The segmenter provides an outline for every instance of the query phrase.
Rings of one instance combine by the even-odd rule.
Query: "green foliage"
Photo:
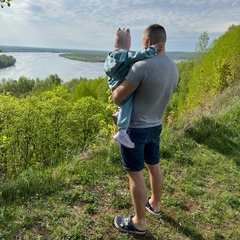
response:
[[[74,103],[72,112],[69,116],[72,122],[72,130],[73,128],[72,137],[72,141],[75,141],[75,145],[83,151],[89,143],[95,140],[98,133],[105,125],[111,121],[110,117],[112,113],[106,110],[106,104],[100,102],[96,100],[91,97],[86,97],[80,99]]]
[[[36,80],[35,84],[32,90],[33,93],[37,95],[38,94],[40,94],[45,91],[49,91],[53,90],[56,86],[58,86],[62,84],[62,81],[57,74],[50,74],[45,80],[41,80],[37,79]]]
[[[3,68],[10,67],[8,66],[13,66],[15,64],[16,60],[16,59],[11,56],[8,56],[4,54],[2,55],[0,55],[0,69]]]
[[[36,81],[22,77],[17,80],[11,80],[2,79],[0,83],[0,115],[0,127],[1,131],[0,138],[0,157],[1,177],[10,178],[24,171],[29,168],[38,169],[42,169],[51,166],[55,166],[67,159],[69,159],[75,154],[86,149],[90,143],[97,142],[98,137],[102,139],[109,138],[109,123],[113,121],[110,116],[112,115],[111,108],[107,109],[108,93],[107,78],[100,78],[93,80],[79,79],[78,81],[74,80],[72,86],[71,83],[62,85],[62,80],[55,74],[48,77],[44,80],[35,79]]]
[[[211,97],[231,84],[239,80],[240,66],[240,26],[232,26],[224,35],[219,38],[204,56],[203,62],[196,65],[191,75],[191,79],[189,82],[189,92],[188,99],[189,103],[188,106],[193,107],[200,103],[201,105],[206,100],[206,96]]]
[[[93,93],[91,91],[89,85],[91,84],[86,80],[84,81],[80,81],[80,82],[76,88],[75,93],[75,99],[79,99],[87,96],[93,96]]]
[[[194,69],[195,61],[191,60],[192,61],[183,61],[179,63],[178,64],[179,78],[179,82],[176,90],[171,100],[165,115],[164,117],[166,122],[171,125],[173,122],[175,117],[176,117],[180,119],[185,113],[184,109],[185,110],[187,111],[186,107],[187,103],[187,98],[189,91],[189,89],[188,84],[191,78],[190,74],[193,70]]]
[[[204,55],[207,53],[208,49],[208,43],[209,39],[208,34],[205,30],[204,32],[202,32],[200,36],[197,44],[196,45],[195,50],[197,54],[197,59],[199,60],[203,60]]]
[[[49,75],[45,80],[42,80],[36,79],[36,82],[32,79],[27,78],[23,76],[21,77],[17,80],[9,79],[7,80],[3,78],[0,82],[0,93],[9,93],[13,96],[19,98],[25,97],[32,94],[36,94],[34,95],[40,94],[45,91],[53,90],[56,86],[58,86],[62,84],[62,80],[59,78],[57,74],[53,75]]]
[[[103,102],[107,103],[108,99],[107,91],[108,89],[107,81],[107,77],[103,78],[100,77],[100,78],[94,80],[80,79],[77,85],[75,85],[73,95],[74,100],[81,99],[81,98],[89,96],[102,102]],[[71,86],[71,82],[66,85]]]
[[[11,79],[7,81],[7,80],[3,78],[0,82],[0,93],[11,93],[11,95],[19,98],[24,97],[25,97],[31,93],[36,82],[23,76],[19,78],[18,81],[14,80],[11,80]]]
[[[30,96],[24,99],[19,99],[6,95],[0,95],[0,127],[1,131],[0,140],[1,153],[0,157],[1,175],[7,177],[13,176],[22,172],[30,167],[41,169],[50,166],[55,166],[66,159],[68,159],[79,151],[84,150],[91,142],[95,141],[98,133],[103,128],[111,121],[110,117],[111,113],[105,110],[107,105],[90,97],[82,98],[77,101],[73,104],[71,102],[71,97],[66,88],[59,86],[55,90],[44,92],[38,97],[34,96]]]
[[[4,6],[5,5],[9,7],[11,6],[11,1],[13,0],[0,0],[0,5],[2,9]]]
[[[178,63],[178,67],[180,75],[180,81],[176,93],[175,93],[168,109],[168,115],[165,117],[170,125],[176,118],[180,119],[192,110],[201,107],[218,93],[236,82],[240,81],[240,25],[236,26],[232,25],[226,33],[214,41],[212,45],[207,50],[208,37],[207,32],[203,32],[199,38],[199,42],[196,46],[196,50],[198,51],[198,58],[194,60]]]
[[[65,83],[63,84],[70,90],[68,91],[72,93],[75,92],[75,90],[77,86],[80,82],[82,80],[86,80],[81,78],[79,79],[76,78],[72,79],[72,80]]]
[[[51,91],[55,89],[59,86],[61,86],[67,90],[68,92],[72,93],[71,99],[76,101],[81,98],[85,97],[90,96],[99,101],[107,103],[108,101],[108,93],[107,95],[108,88],[107,81],[107,77],[99,77],[98,79],[90,80],[83,78],[78,79],[74,79],[68,82],[64,83],[62,81],[57,74],[50,74],[45,80],[41,80],[37,78],[36,80],[30,79],[23,76],[17,80],[1,78],[0,83],[0,93],[10,93],[10,95],[19,98],[23,98],[29,95],[34,95],[38,96],[47,91]]]
[[[108,54],[108,52],[102,51],[89,51],[85,52],[83,51],[79,53],[68,53],[60,54],[59,56],[74,60],[82,61],[93,62],[104,62]]]

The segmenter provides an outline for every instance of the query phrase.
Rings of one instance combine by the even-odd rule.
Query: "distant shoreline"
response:
[[[93,50],[68,49],[54,48],[29,47],[13,46],[1,46],[0,44],[0,50],[3,50],[0,53],[15,52],[42,52],[59,53],[61,57],[65,57],[70,59],[82,61],[99,62],[103,62],[107,55],[108,55],[109,51]],[[168,56],[172,59],[177,60],[191,60],[196,58],[196,54],[197,53],[193,52],[169,51],[171,52],[167,52]]]
[[[0,50],[2,50],[2,52],[43,52],[60,53],[87,53],[85,52],[94,53],[106,53],[106,54],[110,51],[93,50],[89,50],[73,49],[55,48],[51,48],[35,47],[31,47],[13,46],[6,46],[0,45]]]
[[[64,82],[70,81],[73,79],[86,78],[87,80],[92,79],[96,79],[99,77],[105,77],[105,73],[103,67],[103,63],[98,62],[82,61],[75,61],[59,56],[59,53],[43,52],[11,52],[0,54],[0,56],[5,55],[11,56],[16,59],[16,63],[14,66],[0,69],[0,80],[3,78],[8,79],[12,79],[16,80],[23,76],[27,78],[34,79],[46,79],[49,75],[53,74],[57,74]]]

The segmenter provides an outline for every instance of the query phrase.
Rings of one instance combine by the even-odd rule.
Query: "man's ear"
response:
[[[148,47],[152,45],[151,40],[149,37],[147,37],[146,42]]]

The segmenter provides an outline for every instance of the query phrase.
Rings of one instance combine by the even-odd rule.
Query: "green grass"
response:
[[[145,236],[135,236],[121,233],[113,227],[114,216],[118,214],[126,216],[133,214],[133,208],[129,192],[128,179],[126,174],[122,167],[118,145],[112,142],[90,149],[84,154],[66,162],[56,168],[51,168],[38,172],[30,169],[14,179],[0,182],[0,239],[123,239],[150,239],[179,240],[196,239],[202,240],[239,239],[240,233],[240,176],[239,172],[240,140],[240,92],[238,86],[221,94],[217,99],[199,112],[195,112],[195,117],[187,118],[176,128],[164,128],[162,135],[162,157],[161,162],[165,178],[162,200],[162,208],[163,214],[159,219],[147,213],[148,230]],[[147,184],[149,188],[149,181],[145,170]]]

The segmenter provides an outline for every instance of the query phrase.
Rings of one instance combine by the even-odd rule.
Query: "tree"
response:
[[[83,150],[92,142],[97,140],[97,135],[99,131],[103,129],[103,123],[109,124],[112,120],[111,118],[112,112],[108,109],[106,104],[99,101],[90,96],[86,96],[88,97],[83,97],[75,102],[73,105],[73,111],[67,116],[71,120],[71,124],[68,129],[71,129],[71,141],[76,144],[76,150]]]
[[[16,59],[11,56],[8,56],[4,54],[5,55],[1,55],[0,58],[0,69],[3,68],[10,67],[8,66],[13,66],[15,64],[16,60]]]
[[[196,46],[196,48],[201,55],[202,58],[195,62],[192,70],[189,74],[191,78],[188,85],[189,92],[186,98],[185,110],[193,109],[199,106],[203,106],[209,99],[219,92],[223,90],[234,82],[239,81],[240,57],[240,25],[236,26],[232,25],[225,34],[221,36],[207,49],[208,36],[206,32],[202,33]]]
[[[62,81],[57,74],[50,74],[45,80],[41,80],[38,78],[37,77],[36,82],[32,90],[33,90],[33,93],[37,95],[45,91],[50,91],[54,89],[56,87],[60,85],[61,85]]]
[[[206,54],[208,50],[208,45],[209,37],[207,31],[203,31],[205,32],[202,32],[198,40],[198,42],[195,47],[195,51],[197,54],[197,58],[200,60],[202,60],[204,56],[205,52]]]
[[[88,80],[84,80],[80,81],[79,85],[76,87],[74,95],[74,99],[81,99],[81,98],[89,96],[94,97],[91,91],[89,86],[90,84]]]
[[[0,5],[2,9],[5,5],[6,6],[10,7],[10,4],[11,0],[0,0]]]

